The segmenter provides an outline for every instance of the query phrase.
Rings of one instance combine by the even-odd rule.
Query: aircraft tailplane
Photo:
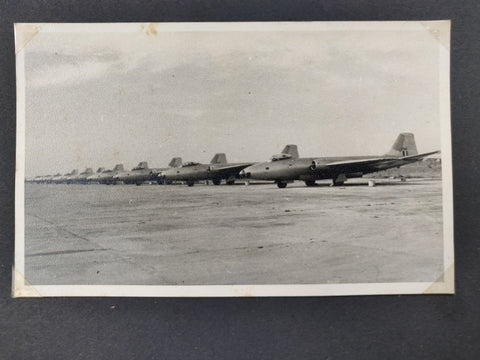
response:
[[[182,158],[178,157],[173,157],[168,166],[171,167],[180,167],[182,164]]]
[[[219,153],[215,154],[210,163],[211,164],[222,164],[227,163],[226,157],[225,153]]]
[[[281,153],[291,155],[291,158],[294,159],[298,159],[299,157],[299,155],[297,145],[289,144],[290,145],[286,145],[284,149],[283,149]]]
[[[385,156],[399,157],[403,157],[408,156],[417,155],[418,153],[413,133],[402,133],[398,135],[398,136],[391,149]]]

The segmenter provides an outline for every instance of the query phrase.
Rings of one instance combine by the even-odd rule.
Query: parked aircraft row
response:
[[[95,174],[92,169],[88,168],[80,174],[75,170],[64,175],[58,174],[51,176],[37,176],[30,182],[43,183],[63,183],[70,184],[74,183],[85,184],[91,183],[110,184],[123,183],[140,185],[147,181],[165,184],[181,181],[192,187],[198,181],[212,181],[214,185],[219,185],[223,179],[230,185],[234,183],[236,179],[243,178],[249,180],[261,180],[274,181],[279,188],[285,188],[287,184],[297,180],[304,181],[307,186],[314,186],[316,180],[331,179],[333,185],[341,185],[349,178],[360,177],[367,174],[396,167],[400,167],[420,160],[427,156],[439,153],[439,151],[418,154],[413,133],[400,133],[389,152],[380,156],[318,157],[300,158],[297,145],[287,145],[280,154],[273,156],[269,161],[263,162],[228,163],[225,154],[217,152],[209,164],[203,164],[195,162],[188,162],[182,163],[182,158],[172,158],[168,168],[149,168],[147,162],[140,162],[136,167],[129,171],[125,171],[122,164],[117,164],[111,171],[99,167]]]
[[[98,168],[95,174],[91,168],[87,168],[83,173],[78,173],[77,169],[73,170],[65,175],[57,174],[56,175],[38,176],[32,179],[31,182],[42,183],[69,184],[84,184],[95,183],[113,185],[122,182],[125,184],[135,184],[140,185],[147,181],[155,181],[159,183],[163,183],[163,179],[159,178],[158,176],[162,170],[166,170],[168,168],[149,168],[147,162],[140,162],[138,165],[129,171],[124,170],[123,164],[118,164],[112,169],[106,169],[103,167]],[[169,164],[169,167],[180,167],[182,164],[182,158],[173,158]]]

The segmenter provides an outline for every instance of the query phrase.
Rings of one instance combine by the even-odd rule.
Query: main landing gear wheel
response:
[[[344,174],[339,174],[339,175],[333,178],[331,186],[342,186],[347,179],[346,175]]]
[[[287,184],[286,182],[278,181],[277,180],[277,184],[278,188],[286,188]]]
[[[214,185],[220,185],[221,181],[221,179],[213,179],[212,181]]]
[[[315,180],[306,180],[305,183],[307,187],[312,187],[316,185]]]
[[[187,181],[187,186],[191,187],[195,184],[194,183],[193,181]]]

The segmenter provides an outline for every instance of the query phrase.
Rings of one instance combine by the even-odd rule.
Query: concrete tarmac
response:
[[[78,284],[137,285],[285,284],[368,283],[434,281],[443,273],[441,180],[410,179],[406,183],[395,180],[376,180],[377,186],[368,188],[366,179],[351,179],[343,187],[330,187],[325,183],[311,188],[298,181],[284,189],[278,189],[275,184],[226,186],[144,185],[79,185],[25,184],[25,269],[27,281],[35,285],[74,285]]]

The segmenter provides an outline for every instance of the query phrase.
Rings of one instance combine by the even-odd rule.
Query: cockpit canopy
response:
[[[182,164],[181,167],[187,167],[199,165],[199,163],[195,162],[186,162]]]
[[[290,159],[292,158],[292,155],[283,153],[279,154],[273,155],[270,161],[274,162],[275,161]]]

